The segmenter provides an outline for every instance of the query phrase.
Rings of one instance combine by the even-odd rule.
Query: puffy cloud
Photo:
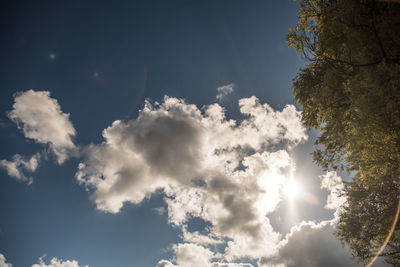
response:
[[[214,262],[211,260],[217,256],[209,249],[204,247],[197,244],[189,243],[183,243],[172,246],[175,254],[173,261],[176,262],[176,265],[166,260],[162,260],[158,262],[157,267],[211,267],[253,267],[253,265],[245,263],[230,263]]]
[[[69,119],[69,114],[63,113],[56,99],[50,98],[50,92],[46,91],[37,91],[30,90],[15,94],[13,108],[8,114],[9,118],[16,123],[23,132],[24,136],[42,144],[48,144],[50,149],[57,157],[58,163],[62,163],[70,156],[76,152],[76,148],[72,140],[76,133],[75,129]]]
[[[248,263],[225,263],[217,262],[213,262],[211,263],[206,263],[206,265],[197,265],[195,264],[190,266],[206,267],[208,266],[213,267],[253,267],[253,265]],[[181,267],[180,265],[176,265],[167,260],[162,260],[157,263],[156,267]]]
[[[21,155],[17,154],[13,156],[11,161],[5,160],[0,160],[0,168],[6,170],[7,174],[12,177],[20,181],[26,182],[30,185],[33,181],[33,177],[27,177],[24,173],[24,171],[33,172],[35,171],[38,166],[40,158],[40,154],[36,152],[29,160],[25,160]]]
[[[4,255],[0,253],[0,267],[12,267],[12,264],[6,262],[6,259]]]
[[[74,260],[71,261],[69,260],[64,261],[57,258],[52,258],[50,261],[50,263],[46,264],[43,259],[46,256],[43,256],[39,258],[39,262],[38,264],[34,264],[30,267],[80,267],[78,261]],[[87,265],[85,265],[85,267],[90,267]]]
[[[136,120],[122,121],[116,121],[109,127],[103,131],[104,143],[97,145],[90,145],[84,149],[85,159],[80,165],[76,176],[80,182],[95,189],[95,199],[100,209],[112,212],[118,212],[124,202],[139,203],[144,198],[158,189],[169,186],[184,185],[190,188],[195,188],[197,193],[202,191],[202,186],[196,186],[196,182],[201,184],[209,179],[210,186],[228,186],[238,187],[232,181],[222,178],[234,171],[243,160],[263,161],[262,157],[266,158],[267,154],[257,153],[260,159],[245,158],[246,154],[262,150],[264,146],[282,141],[297,143],[307,138],[304,127],[300,124],[300,114],[289,106],[281,112],[275,112],[267,104],[261,105],[255,97],[248,101],[241,100],[241,108],[247,117],[238,125],[233,120],[226,120],[223,108],[216,104],[206,107],[203,113],[195,106],[187,104],[182,100],[174,98],[165,97],[163,104],[157,103],[153,107],[148,101]],[[294,112],[290,117],[296,117],[298,125],[288,124],[284,114]],[[220,178],[216,177],[215,170],[220,174]],[[240,172],[236,172],[235,175],[240,178]],[[299,133],[289,133],[293,131],[299,131]],[[258,111],[253,112],[252,107]],[[224,185],[218,184],[224,181]]]
[[[263,140],[267,139],[271,143],[275,143],[279,141],[287,141],[296,145],[300,142],[307,139],[307,137],[304,126],[300,122],[300,114],[293,105],[288,105],[280,112],[275,112],[267,103],[261,104],[256,96],[251,96],[253,97],[241,99],[239,102],[240,110],[243,114],[249,115],[250,119],[244,121],[244,124],[248,130],[252,129],[248,138],[256,137],[256,134],[260,134]]]
[[[325,208],[335,210],[334,218],[331,220],[323,221],[319,223],[312,221],[304,221],[293,227],[288,235],[280,242],[278,252],[270,257],[261,257],[258,263],[260,267],[290,267],[294,266],[298,267],[307,266],[313,267],[358,266],[354,260],[352,260],[352,256],[348,248],[343,246],[338,239],[334,235],[336,223],[342,206],[345,205],[346,198],[341,195],[344,185],[341,178],[336,172],[332,171],[320,176],[321,182],[321,188],[328,190],[329,194]]]
[[[337,247],[339,243],[333,235],[333,222],[327,221],[320,224],[305,222],[293,228],[285,239],[273,229],[268,216],[275,211],[281,200],[281,192],[294,168],[289,150],[307,138],[305,129],[301,122],[301,114],[290,104],[281,111],[276,111],[267,104],[263,104],[255,97],[239,99],[239,107],[243,117],[240,121],[227,120],[223,106],[213,104],[200,109],[179,99],[166,96],[162,102],[151,104],[148,100],[136,119],[115,122],[103,131],[104,143],[88,145],[82,149],[83,161],[79,164],[76,179],[90,191],[98,209],[116,214],[126,202],[136,204],[156,193],[162,193],[167,207],[169,223],[181,228],[183,243],[173,246],[173,261],[161,260],[156,267],[190,266],[235,267],[252,267],[249,263],[232,263],[242,259],[259,259],[259,266],[337,266],[348,261],[335,259],[349,253]],[[68,114],[63,113],[57,101],[51,98],[49,92],[36,92],[31,90],[16,95],[14,105],[9,117],[16,122],[26,137],[49,146],[61,163],[78,149],[72,141],[75,132]],[[338,210],[346,200],[339,194],[344,186],[340,177],[333,171],[321,176],[321,187],[329,191],[326,208]],[[1,160],[0,166],[16,179],[30,181],[21,170],[32,172],[38,166],[39,153],[26,160],[16,154],[11,161]],[[63,261],[53,257],[48,265],[40,258],[39,263],[31,267],[78,267],[78,261]],[[188,231],[188,221],[192,218],[200,218],[209,225],[202,231]],[[221,98],[232,91],[233,84],[218,88]],[[163,214],[164,208],[157,211]],[[331,261],[331,265],[323,264]]]
[[[215,254],[208,249],[196,244],[186,243],[174,245],[173,249],[175,253],[175,260],[179,267],[205,267],[210,266],[210,261]]]
[[[214,263],[213,262],[212,267],[253,267],[253,265],[252,264],[244,263],[245,264],[241,263]]]
[[[44,259],[45,255],[39,258],[39,262],[38,264],[34,264],[30,267],[80,267],[79,262],[75,260],[69,261],[71,260],[68,260],[64,261],[57,258],[53,258],[51,259],[49,264],[46,264],[43,259]],[[12,267],[12,264],[8,263],[6,263],[6,259],[4,255],[0,253],[0,267]],[[80,266],[82,267],[90,267],[87,265],[83,266]]]
[[[170,261],[166,260],[162,260],[158,262],[156,266],[157,267],[176,267],[176,265],[172,264]]]
[[[352,256],[348,248],[344,248],[339,241],[334,235],[334,225],[329,221],[325,221],[319,224],[312,222],[304,222],[292,228],[291,231],[281,244],[278,253],[272,257],[262,257],[258,263],[260,267],[327,267],[358,266],[355,261],[351,260]]]
[[[235,85],[232,83],[230,84],[218,87],[217,89],[218,95],[217,93],[216,99],[220,101],[225,97],[234,91],[233,90],[233,89]]]
[[[341,211],[341,207],[346,204],[346,198],[343,194],[344,186],[344,184],[340,176],[339,177],[335,171],[330,171],[332,172],[328,172],[320,177],[321,181],[321,188],[329,190],[329,194],[327,199],[327,203],[324,208],[335,210],[335,218],[337,219]]]
[[[104,142],[100,144],[93,144],[83,149],[84,159],[79,165],[76,175],[78,181],[90,190],[98,209],[114,213],[118,212],[126,201],[135,204],[157,192],[163,192],[167,206],[169,222],[183,230],[183,238],[187,243],[175,247],[177,265],[183,265],[190,249],[204,252],[202,258],[209,259],[212,255],[209,249],[199,244],[208,245],[227,241],[224,253],[216,256],[231,261],[246,257],[255,258],[276,253],[276,246],[281,238],[280,234],[274,231],[267,216],[275,210],[281,200],[280,192],[287,180],[287,175],[292,165],[288,149],[307,139],[305,129],[301,123],[300,114],[293,106],[288,105],[281,111],[276,111],[266,104],[261,104],[256,97],[239,100],[239,106],[244,118],[239,122],[226,119],[224,109],[218,104],[207,105],[201,110],[194,105],[188,104],[183,100],[166,96],[162,103],[151,104],[147,100],[136,120],[116,121],[103,131]],[[188,220],[195,217],[200,218],[210,225],[204,234],[186,231]]]
[[[125,203],[137,204],[155,193],[162,193],[166,204],[169,223],[181,228],[183,243],[173,246],[173,261],[161,260],[156,267],[210,266],[215,267],[253,267],[245,263],[232,263],[242,259],[259,259],[259,266],[279,267],[302,266],[351,266],[349,252],[341,247],[339,241],[333,236],[334,220],[320,223],[304,222],[293,228],[284,240],[273,228],[268,217],[276,210],[281,200],[281,192],[294,168],[294,164],[289,152],[295,146],[307,139],[306,131],[301,122],[301,113],[292,105],[288,105],[281,111],[275,110],[255,97],[239,99],[239,107],[243,118],[239,121],[227,120],[223,106],[213,104],[200,109],[179,99],[166,96],[162,102],[151,104],[148,100],[136,119],[115,122],[103,131],[104,143],[94,144],[82,148],[83,159],[76,174],[77,180],[89,190],[98,209],[116,214]],[[76,152],[77,148],[72,140],[76,133],[68,114],[63,113],[57,101],[46,91],[30,91],[16,94],[13,109],[8,115],[22,130],[25,136],[43,144],[47,144],[60,163]],[[321,176],[321,188],[329,190],[326,208],[336,210],[335,219],[346,200],[340,193],[344,187],[342,180],[334,171]],[[27,160],[16,154],[11,161],[1,159],[0,166],[11,176],[23,181],[32,182],[22,171],[33,172],[37,167],[40,157],[36,154]],[[80,267],[77,261],[63,261],[53,257],[48,265],[42,259],[31,267]],[[202,231],[188,231],[188,221],[192,218],[200,218],[209,225]],[[233,84],[218,88],[219,100],[232,91]],[[0,267],[12,265],[5,263],[4,256],[0,253]],[[161,215],[165,208],[158,208]]]

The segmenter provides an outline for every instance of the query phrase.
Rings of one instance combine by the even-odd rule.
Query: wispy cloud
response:
[[[218,101],[222,101],[225,97],[232,93],[235,86],[233,83],[230,84],[218,87],[217,90],[218,93],[217,94],[216,98]]]
[[[30,185],[33,181],[33,178],[31,177],[26,176],[25,171],[30,173],[35,171],[38,166],[40,159],[40,155],[41,154],[37,153],[36,154],[32,156],[29,160],[25,160],[21,155],[17,154],[13,156],[11,161],[7,160],[0,160],[0,168],[6,170],[7,174],[12,177],[20,181],[26,182]]]

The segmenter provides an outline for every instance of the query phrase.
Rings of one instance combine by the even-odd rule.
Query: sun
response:
[[[285,192],[287,196],[291,199],[295,198],[299,193],[300,191],[300,186],[298,182],[297,182],[292,178],[290,178],[285,187]]]

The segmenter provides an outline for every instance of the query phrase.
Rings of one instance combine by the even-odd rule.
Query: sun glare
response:
[[[285,191],[287,196],[292,199],[296,197],[299,194],[300,190],[300,186],[292,177],[288,182],[285,187]]]

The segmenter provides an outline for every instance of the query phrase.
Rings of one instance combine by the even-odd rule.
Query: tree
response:
[[[321,133],[316,142],[318,148],[314,153],[314,160],[325,169],[342,169],[354,174],[352,181],[346,184],[344,193],[347,197],[347,203],[339,219],[337,234],[342,242],[350,246],[354,255],[360,262],[368,263],[384,242],[393,223],[398,206],[400,187],[400,1],[348,0],[304,0],[300,2],[297,27],[290,29],[287,39],[288,46],[293,47],[309,61],[308,65],[300,70],[293,82],[294,98],[303,107],[303,120],[306,125],[317,128]],[[382,254],[386,261],[398,267],[400,263],[400,226],[398,223],[390,240]]]

